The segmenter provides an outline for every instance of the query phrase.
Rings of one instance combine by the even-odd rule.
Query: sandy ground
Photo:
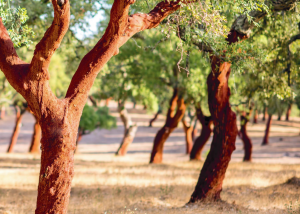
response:
[[[254,145],[253,158],[253,163],[245,163],[241,162],[243,155],[242,144],[239,138],[236,143],[236,148],[224,182],[222,196],[223,201],[215,204],[198,204],[190,206],[185,205],[188,201],[197,181],[203,162],[189,162],[188,156],[184,154],[185,150],[184,134],[181,126],[174,132],[165,144],[164,157],[164,163],[160,165],[152,165],[148,164],[154,136],[164,121],[162,115],[152,128],[147,127],[148,122],[152,115],[147,115],[143,109],[129,110],[130,114],[139,127],[135,140],[129,149],[128,155],[124,157],[116,157],[114,154],[122,138],[123,130],[122,123],[118,119],[118,128],[111,130],[96,130],[92,134],[84,136],[78,148],[79,154],[75,154],[75,175],[72,185],[69,213],[166,213],[286,213],[300,213],[300,182],[295,181],[286,183],[292,176],[300,177],[300,123],[299,118],[291,118],[291,122],[281,121],[274,121],[271,131],[270,146],[260,146],[265,126],[261,120],[258,124],[249,124],[248,130]],[[39,168],[39,155],[29,155],[28,152],[34,120],[31,114],[25,114],[19,138],[13,154],[5,154],[14,124],[14,117],[13,112],[0,122],[0,213],[34,213],[36,200]],[[203,157],[205,157],[209,149],[210,143],[204,148]],[[117,116],[115,105],[113,103],[110,110]]]

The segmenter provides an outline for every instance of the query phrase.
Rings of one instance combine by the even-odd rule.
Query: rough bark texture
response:
[[[200,106],[198,106],[196,107],[197,113],[197,118],[200,122],[202,127],[200,135],[194,142],[194,144],[192,150],[190,154],[190,160],[201,160],[201,155],[204,147],[211,135],[212,130],[211,126],[213,122],[211,119],[211,117],[204,116]]]
[[[137,129],[138,128],[136,124],[133,124],[131,118],[128,113],[126,109],[125,107],[124,109],[124,105],[120,106],[119,105],[119,109],[120,117],[124,125],[124,135],[121,143],[116,153],[116,155],[118,155],[122,156],[126,155],[129,145],[131,144],[134,139]]]
[[[103,36],[95,46],[82,60],[72,79],[64,99],[58,99],[52,92],[49,85],[49,74],[48,69],[51,58],[58,47],[69,27],[70,15],[70,7],[69,0],[51,0],[54,11],[54,17],[53,22],[41,40],[36,46],[33,57],[30,64],[23,61],[18,57],[8,33],[0,18],[0,69],[5,75],[10,84],[26,99],[31,110],[37,117],[42,130],[41,149],[42,151],[37,203],[36,214],[55,214],[53,213],[66,214],[68,205],[71,185],[73,174],[73,159],[80,117],[89,92],[97,75],[110,58],[118,53],[119,48],[129,39],[138,32],[156,27],[167,16],[180,8],[179,1],[161,2],[151,11],[147,14],[143,14],[139,13],[128,16],[129,9],[130,5],[134,3],[134,0],[115,0],[112,6],[110,20],[107,28]]]
[[[40,148],[41,134],[41,128],[37,120],[34,126],[34,132],[32,136],[31,145],[29,149],[29,152],[32,153],[38,153],[40,152]]]
[[[12,153],[14,147],[17,141],[19,134],[21,126],[21,124],[24,112],[21,112],[20,108],[17,105],[16,110],[16,121],[13,133],[11,137],[10,143],[8,148],[7,153]]]
[[[163,147],[165,142],[173,131],[178,125],[178,124],[184,115],[186,108],[185,104],[183,99],[178,97],[178,90],[179,89],[175,88],[173,94],[173,95],[170,101],[170,106],[167,115],[165,124],[157,133],[154,140],[153,148],[151,154],[150,163],[162,163]],[[177,110],[175,114],[176,107],[177,105]]]
[[[242,114],[240,118],[241,122],[241,128],[239,132],[239,136],[241,139],[243,143],[244,147],[244,156],[243,160],[246,161],[251,161],[252,159],[252,142],[250,138],[247,133],[247,125],[249,121],[249,115],[252,113],[248,113],[247,116],[243,115]]]
[[[184,120],[184,116],[182,119],[183,129],[185,133],[186,149],[186,154],[190,154],[193,147],[193,133],[194,127],[192,125],[188,125],[186,121]]]
[[[226,62],[223,63],[216,57],[212,55],[211,60],[212,70],[208,77],[207,81],[208,91],[209,107],[214,125],[214,135],[210,151],[206,159],[202,169],[196,186],[190,200],[190,204],[197,201],[212,201],[219,200],[223,181],[232,153],[235,149],[235,143],[237,134],[236,115],[231,109],[229,102],[230,92],[228,85],[228,80],[230,73],[230,68],[231,64]]]
[[[289,117],[291,112],[292,104],[289,104],[286,114],[286,119],[284,120],[289,121]]]
[[[262,142],[262,145],[268,145],[269,143],[269,137],[270,129],[272,121],[272,114],[269,114],[268,120],[266,124],[265,134]]]
[[[159,109],[152,119],[149,121],[149,127],[152,127],[153,126],[153,122],[155,122],[158,118],[159,114],[161,114],[162,113],[160,109]]]

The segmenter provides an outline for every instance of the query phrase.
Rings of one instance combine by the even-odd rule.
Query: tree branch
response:
[[[180,0],[172,1],[165,1],[161,2],[151,11],[147,14],[138,13],[128,16],[129,6],[134,3],[134,0],[115,0],[111,10],[110,21],[106,30],[103,36],[93,49],[83,58],[74,76],[73,77],[66,95],[66,99],[69,99],[69,103],[74,103],[79,104],[85,103],[88,93],[98,73],[112,56],[118,54],[119,48],[135,34],[143,30],[153,28],[159,25],[160,22],[167,16],[180,8]]]
[[[24,95],[25,91],[23,81],[25,78],[29,70],[29,64],[21,60],[17,54],[13,44],[5,27],[3,24],[1,17],[0,18],[0,69],[4,74],[9,82],[17,91],[23,95]]]
[[[54,19],[51,25],[47,30],[40,42],[36,46],[30,67],[30,80],[37,80],[44,79],[48,80],[49,78],[48,68],[50,63],[51,58],[55,51],[60,45],[61,42],[69,27],[70,15],[70,9],[69,0],[52,0],[52,3],[54,11]]]

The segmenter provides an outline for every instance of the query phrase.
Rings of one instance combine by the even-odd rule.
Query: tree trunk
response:
[[[278,116],[277,120],[280,121],[281,119],[282,114],[278,114]]]
[[[164,126],[158,131],[154,140],[153,148],[151,154],[150,163],[162,163],[163,147],[165,142],[168,138],[169,136],[178,125],[179,121],[181,120],[184,115],[186,107],[182,98],[178,98],[178,90],[179,89],[175,88],[174,89],[173,95],[170,101],[170,106],[167,115],[166,121]],[[177,106],[177,110],[175,115],[176,106]]]
[[[235,145],[236,137],[238,132],[236,122],[236,115],[231,109],[229,102],[230,94],[230,90],[228,86],[228,81],[230,73],[230,68],[231,64],[227,62],[221,63],[220,59],[215,56],[211,56],[211,62],[212,70],[207,79],[208,95],[209,107],[214,125],[214,135],[210,151],[206,159],[200,174],[197,184],[189,202],[192,203],[199,201],[215,201],[220,199],[220,194],[222,190],[222,185],[225,175],[232,153],[235,149]]]
[[[8,148],[7,153],[12,153],[13,149],[13,148],[15,145],[17,141],[19,134],[21,126],[21,125],[23,114],[22,115],[19,107],[16,107],[16,121],[13,133],[11,137],[10,144]]]
[[[108,108],[109,103],[112,98],[113,97],[108,97],[110,98],[107,98],[105,102],[105,106],[107,106]]]
[[[253,123],[257,124],[258,118],[258,110],[256,109],[254,113]]]
[[[262,121],[266,121],[265,120],[267,116],[268,109],[265,105],[263,111],[263,116]]]
[[[197,118],[194,123],[192,134],[192,139],[194,143],[195,140],[198,132],[197,127]]]
[[[211,119],[211,117],[207,117],[203,115],[200,105],[196,107],[197,113],[197,118],[200,122],[202,127],[200,135],[195,141],[190,155],[190,160],[201,160],[201,155],[204,147],[210,137],[212,131],[211,126],[213,122]]]
[[[2,106],[1,108],[0,119],[4,119],[5,117],[5,106]]]
[[[76,153],[77,151],[78,144],[81,140],[83,135],[83,131],[79,129],[78,134],[76,141]]]
[[[80,115],[76,116],[77,112],[68,111],[68,116],[63,116],[63,118],[44,118],[39,121],[41,125],[42,132],[41,147],[42,154],[41,155],[41,166],[39,180],[37,203],[36,214],[43,214],[47,213],[52,214],[57,213],[66,214],[70,195],[71,183],[74,173],[74,154]]]
[[[193,132],[193,128],[194,128],[191,124],[190,127],[184,119],[184,116],[182,119],[183,129],[185,133],[186,149],[186,154],[190,154],[193,146],[193,137],[192,139]]]
[[[286,114],[286,119],[284,120],[289,121],[289,117],[291,112],[292,104],[289,104]]]
[[[272,121],[272,114],[269,114],[268,120],[267,122],[265,131],[265,135],[263,139],[262,145],[268,145],[269,143],[269,138],[270,128]]]
[[[38,153],[40,152],[40,148],[41,132],[41,128],[39,124],[36,119],[36,122],[34,126],[34,132],[32,136],[31,146],[30,147],[29,152],[32,153]]]
[[[152,127],[153,126],[153,122],[156,121],[160,113],[161,114],[162,113],[160,109],[159,109],[156,114],[155,114],[153,119],[151,119],[149,123],[149,127]]]
[[[244,161],[251,161],[252,159],[252,142],[250,138],[247,133],[247,125],[249,121],[249,118],[248,120],[247,116],[241,115],[241,128],[239,132],[239,135],[243,143],[244,147]],[[248,114],[248,117],[249,117],[250,114]]]
[[[137,129],[138,128],[136,124],[133,124],[132,120],[123,104],[119,104],[119,109],[120,117],[124,125],[124,135],[121,143],[116,153],[116,155],[118,155],[122,156],[126,155],[129,145],[131,144],[134,139]]]

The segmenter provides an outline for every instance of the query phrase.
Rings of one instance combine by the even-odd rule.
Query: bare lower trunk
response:
[[[231,109],[229,102],[230,92],[228,85],[228,81],[230,73],[230,68],[231,64],[226,62],[222,64],[216,56],[212,56],[211,61],[212,70],[207,79],[208,95],[209,107],[214,125],[214,135],[210,151],[206,159],[200,174],[197,184],[189,202],[192,203],[199,201],[215,201],[220,199],[220,194],[222,190],[222,185],[225,175],[232,153],[235,149],[235,145],[236,137],[238,132],[236,122],[236,115]]]
[[[3,105],[1,108],[0,119],[4,119],[5,117],[5,108]]]
[[[254,112],[253,123],[255,123],[256,124],[258,120],[258,111],[257,108]]]
[[[118,155],[122,156],[126,155],[129,145],[131,144],[134,139],[137,129],[138,128],[136,124],[133,124],[132,120],[127,111],[124,107],[124,104],[119,104],[119,109],[120,117],[124,125],[124,135],[121,143],[116,153],[116,155]]]
[[[286,119],[284,120],[289,121],[290,114],[291,112],[292,104],[289,104],[286,114]]]
[[[109,104],[112,98],[113,97],[108,97],[110,98],[107,98],[105,102],[105,106],[107,106],[107,108]]]
[[[40,152],[40,148],[41,132],[41,128],[38,122],[36,121],[35,125],[34,126],[34,132],[32,136],[31,146],[30,147],[29,152],[32,153],[38,153]]]
[[[15,127],[13,133],[11,137],[10,143],[8,148],[7,153],[11,153],[13,151],[13,147],[14,147],[17,141],[19,134],[21,126],[21,125],[23,114],[20,113],[20,109],[18,107],[17,109],[16,120]]]
[[[204,147],[210,137],[212,131],[211,126],[213,122],[211,119],[211,117],[208,117],[204,116],[200,105],[198,105],[197,107],[196,105],[196,110],[197,118],[200,122],[202,127],[200,135],[194,142],[194,143],[190,156],[190,160],[201,160],[201,155]]]
[[[250,120],[246,117],[242,115],[241,118],[241,128],[239,134],[240,137],[243,143],[244,147],[244,161],[251,161],[252,159],[252,142],[250,138],[247,133],[247,125],[249,121]]]
[[[263,111],[263,116],[262,120],[265,121],[266,118],[268,114],[267,115],[268,109],[265,105]]]
[[[268,118],[267,125],[266,123],[265,135],[262,142],[262,145],[268,145],[269,143],[269,138],[270,128],[272,121],[272,114],[270,114]]]
[[[282,114],[278,114],[278,116],[277,120],[280,121],[282,116]]]
[[[183,99],[179,99],[178,96],[178,89],[175,88],[174,91],[173,95],[170,101],[170,106],[168,111],[165,125],[158,131],[154,140],[153,148],[151,154],[150,163],[161,163],[162,161],[163,149],[164,144],[168,138],[169,136],[178,125],[179,121],[181,120],[184,115],[186,107]],[[177,109],[176,114],[174,113],[177,105]]]
[[[186,154],[190,154],[193,146],[193,138],[192,140],[193,129],[194,127],[192,125],[188,126],[188,125],[184,119],[182,119],[183,129],[185,133],[186,149]]]
[[[37,203],[36,214],[57,213],[67,213],[67,208],[68,206],[72,179],[74,174],[74,153],[79,121],[79,117],[69,117],[72,118],[72,123],[67,122],[68,118],[64,118],[63,123],[59,120],[51,119],[52,123],[49,127],[49,121],[45,120],[46,121],[41,120],[42,135],[41,144],[41,166],[39,180]],[[58,133],[57,130],[61,130]]]
[[[160,113],[161,115],[161,110],[158,110],[156,114],[155,113],[154,118],[149,121],[149,127],[152,127],[153,126],[153,122],[156,121],[159,115]]]

